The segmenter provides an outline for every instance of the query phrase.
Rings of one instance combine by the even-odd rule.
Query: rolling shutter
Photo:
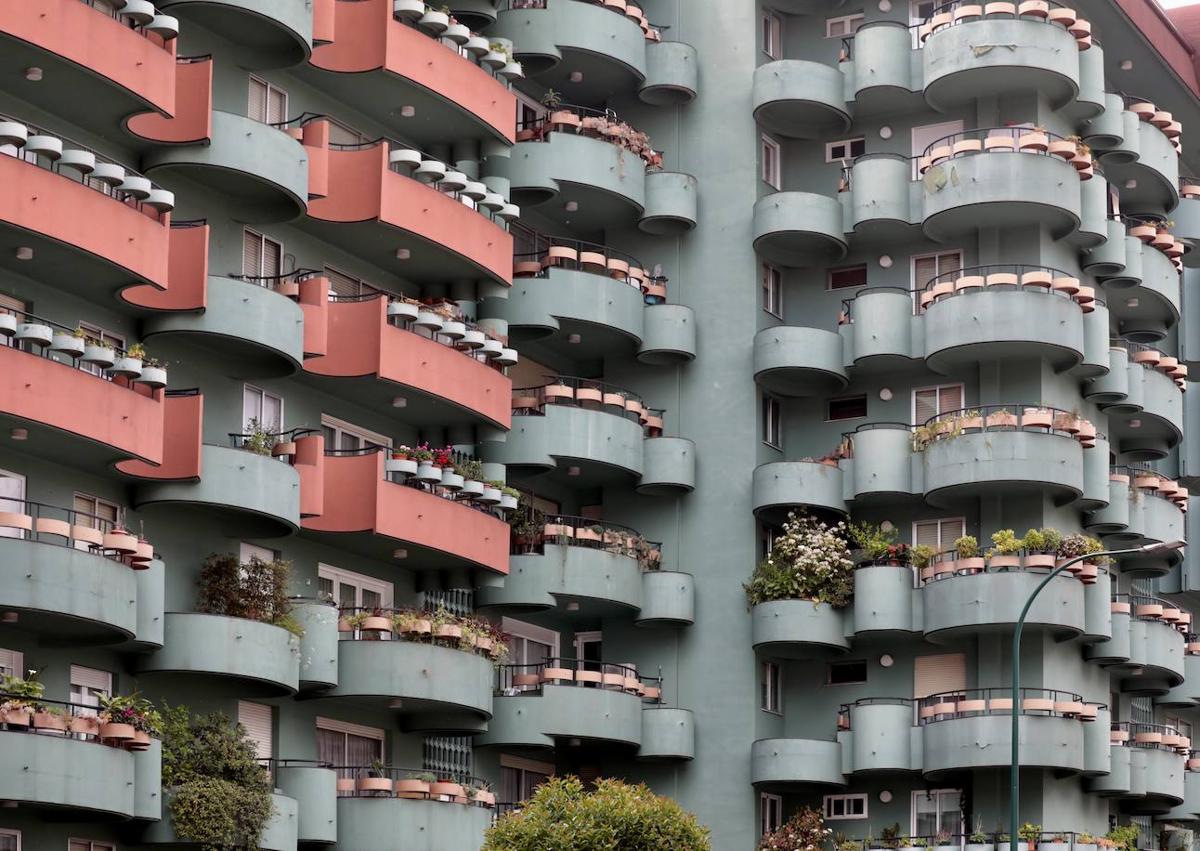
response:
[[[259,759],[270,759],[273,755],[273,708],[269,705],[243,701],[238,702],[238,720],[245,729],[249,738],[255,743],[256,755]]]
[[[262,236],[246,228],[243,237],[243,252],[242,273],[247,276],[256,277],[260,275],[262,267]]]
[[[249,80],[249,87],[247,117],[261,122],[266,120],[267,110],[267,95],[268,87],[266,83],[251,76]]]
[[[965,654],[956,653],[921,656],[914,659],[914,698],[923,698],[933,694],[965,690],[966,686],[966,673]]]

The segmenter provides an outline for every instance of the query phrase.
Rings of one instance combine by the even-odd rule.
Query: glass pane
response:
[[[262,420],[262,392],[256,388],[248,387],[244,387],[243,398],[244,424],[244,429],[249,432],[251,420]]]
[[[362,589],[362,604],[363,608],[376,608],[382,606],[382,596],[379,592],[372,590]]]
[[[934,836],[938,831],[938,799],[932,794],[924,793],[915,794],[914,819],[912,834],[916,836]]]
[[[321,599],[330,600],[334,599],[334,584],[333,580],[327,577],[318,577],[318,595]]]
[[[268,394],[263,394],[263,408],[262,425],[270,431],[278,433],[281,429],[281,422],[282,400]]]
[[[961,792],[952,790],[940,793],[937,797],[939,804],[939,819],[938,830],[945,830],[952,833],[959,833],[959,821]]]

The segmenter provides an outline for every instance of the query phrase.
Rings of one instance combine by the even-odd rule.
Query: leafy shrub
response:
[[[812,599],[838,607],[847,606],[853,591],[853,565],[845,538],[846,525],[840,521],[832,526],[816,518],[803,513],[791,512],[773,543],[770,555],[757,566],[749,582],[743,586],[750,605],[781,599]]]
[[[819,849],[824,848],[833,830],[825,827],[823,816],[819,811],[807,806],[798,811],[776,830],[764,835],[758,845],[756,851],[795,851],[799,849]]]
[[[303,629],[291,614],[291,603],[288,596],[288,580],[290,572],[290,562],[283,560],[264,561],[255,556],[247,563],[241,563],[235,554],[209,554],[203,563],[199,583],[201,589],[196,609],[202,613],[249,619],[282,627],[297,635],[302,635]]]
[[[596,783],[594,791],[587,792],[577,776],[553,777],[541,786],[521,809],[503,816],[487,832],[482,851],[665,851],[710,851],[708,830],[673,800],[656,795],[643,784],[631,785],[615,779],[602,779]]]

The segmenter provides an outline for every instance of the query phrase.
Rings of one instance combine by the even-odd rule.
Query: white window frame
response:
[[[910,796],[910,833],[916,833],[916,803],[919,796],[938,796],[944,793],[957,793],[962,801],[963,789],[950,787],[931,789],[913,789]],[[953,834],[959,834],[963,832],[961,808],[958,815],[958,823],[953,830],[948,831]],[[938,824],[938,831],[948,829],[945,825]]]
[[[781,269],[765,261],[761,263],[762,289],[762,310],[778,318],[782,319],[784,315],[783,298],[783,273]]]
[[[825,152],[825,160],[827,164],[838,163],[845,163],[853,160],[853,156],[850,150],[850,146],[854,143],[859,142],[863,142],[865,147],[865,137],[854,137],[849,139],[838,140],[826,143]],[[845,146],[848,156],[834,156],[834,147]]]
[[[965,406],[965,384],[961,382],[951,382],[947,383],[912,388],[910,395],[910,421],[914,427],[924,424],[916,422],[916,397],[919,392],[928,391],[938,391],[939,397],[941,390],[953,387],[959,388],[961,405]],[[945,412],[940,409],[940,402],[935,416],[939,416]]]
[[[948,549],[953,544],[953,540],[947,541],[943,540],[943,524],[954,523],[959,523],[965,535],[966,521],[964,516],[955,516],[955,517],[919,519],[912,521],[911,540],[915,543],[918,537],[917,532],[918,525],[927,524],[937,524],[938,531],[939,547],[943,549]],[[914,415],[915,413],[915,399],[914,401]]]
[[[70,665],[69,687],[71,702],[79,705],[99,708],[99,695],[113,695],[113,672],[105,670],[73,664]],[[93,683],[86,682],[91,679]]]
[[[782,181],[781,147],[780,143],[768,134],[763,133],[760,137],[760,177],[762,181],[776,190],[780,190]],[[768,151],[771,157],[768,163]]]
[[[237,723],[241,724],[246,732],[246,737],[252,741],[255,747],[256,758],[261,761],[273,758],[275,746],[275,728],[276,722],[275,709],[273,705],[257,701],[237,700]],[[268,728],[266,741],[255,738],[243,722],[242,722],[244,708],[247,714],[266,711]],[[266,750],[265,756],[259,755],[260,750]]]
[[[393,583],[374,577],[347,570],[321,562],[318,562],[318,578],[330,579],[334,584],[334,603],[339,604],[336,594],[337,586],[339,582],[356,587],[356,604],[361,607],[361,591],[366,590],[375,592],[380,594],[382,608],[391,608],[394,603],[394,587]]]
[[[22,851],[22,834],[20,830],[5,828],[0,828],[0,837],[15,838],[16,842],[16,846],[15,851]]]
[[[69,837],[67,847],[68,851],[72,848],[72,843],[85,843],[88,847],[88,851],[116,851],[117,846],[115,842],[103,840],[94,840],[76,837]]]
[[[917,282],[916,277],[916,266],[919,260],[936,259],[938,268],[938,275],[943,274],[941,267],[943,258],[947,258],[953,255],[957,256],[960,269],[963,268],[964,260],[963,251],[959,249],[950,249],[946,250],[914,255],[910,255],[909,261],[910,273],[910,287],[914,292],[916,298],[916,291],[919,286],[923,286],[928,282]]]
[[[321,415],[321,427],[333,429],[338,438],[343,434],[358,438],[364,442],[371,443],[390,449],[392,445],[391,438],[326,414]],[[326,445],[327,449],[336,448]]]
[[[274,245],[278,250],[278,274],[283,274],[284,256],[284,245],[282,241],[268,236],[261,232],[249,227],[243,227],[243,265],[242,275],[253,278],[262,277],[264,273],[263,259],[265,255],[265,249],[268,243]],[[245,269],[244,247],[246,235],[258,239],[260,243],[259,254],[259,266],[257,270],[249,271]]]
[[[23,652],[6,648],[0,648],[0,663],[7,662],[7,666],[11,667],[14,676],[23,678],[25,673]]]
[[[763,8],[761,19],[761,29],[762,51],[773,60],[782,59],[783,33],[783,20],[781,16],[772,10]]]
[[[249,428],[249,423],[251,419],[259,419],[259,425],[265,427],[261,420],[262,404],[259,405],[259,411],[260,417],[248,417],[245,405],[245,396],[247,390],[255,391],[261,394],[263,399],[269,396],[278,400],[279,404],[279,419],[278,428],[282,430],[286,421],[285,404],[285,400],[282,395],[268,390],[260,386],[248,383],[243,384],[243,428]]]
[[[773,449],[782,450],[783,436],[783,409],[781,399],[769,393],[762,393],[761,413],[762,421],[760,425],[762,442]]]
[[[782,715],[782,698],[783,686],[782,679],[783,671],[782,667],[778,662],[764,659],[760,666],[760,710],[766,712],[777,715]]]
[[[783,820],[783,799],[780,795],[760,792],[760,835],[766,835],[782,826]]]
[[[573,644],[573,651],[576,655],[576,660],[583,661],[585,656],[584,651],[584,645],[591,643],[603,643],[603,633],[599,630],[593,631],[584,631],[575,633]]]
[[[845,38],[853,35],[858,27],[851,28],[852,24],[857,21],[859,26],[865,21],[865,13],[855,13],[849,15],[827,18],[825,22],[826,38]],[[844,24],[846,31],[839,33],[832,33],[833,26],[839,23]]]
[[[560,646],[561,636],[558,631],[539,626],[523,621],[503,616],[501,626],[502,631],[512,636],[548,645],[552,648],[551,657],[560,658]]]
[[[848,793],[842,794],[825,795],[822,802],[824,818],[827,821],[854,820],[864,820],[868,818],[869,802],[869,795],[865,793]],[[843,815],[832,814],[832,805],[836,800],[845,803],[859,800],[862,804],[862,814],[850,814],[848,808],[843,807]]]
[[[286,121],[289,109],[289,95],[287,91],[265,79],[251,73],[248,77],[247,102],[247,118],[270,125],[270,113],[271,93],[276,92],[283,95],[282,116],[279,121]],[[267,87],[264,99],[266,114],[263,119],[249,114],[249,86],[256,82]]]

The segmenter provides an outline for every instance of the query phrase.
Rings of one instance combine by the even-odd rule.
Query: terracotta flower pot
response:
[[[64,716],[44,711],[39,711],[33,715],[33,726],[37,729],[65,732],[67,728],[67,720]]]
[[[1015,415],[1009,412],[1003,411],[999,411],[988,414],[986,418],[986,422],[989,429],[994,428],[1015,428],[1017,424],[1017,419]]]
[[[481,790],[475,793],[474,800],[475,802],[488,807],[491,807],[495,805],[495,795],[492,791]]]
[[[148,750],[150,746],[150,736],[146,731],[135,731],[134,739],[128,744],[131,750],[139,751]]]
[[[1014,570],[1020,568],[1020,557],[1016,555],[1004,554],[992,555],[988,560],[988,564],[991,569],[999,569]]]
[[[382,793],[391,793],[393,789],[393,782],[391,778],[385,777],[368,777],[359,777],[356,782],[356,787],[359,792]]]
[[[1033,568],[1041,568],[1052,569],[1055,565],[1055,558],[1053,554],[1043,553],[1029,553],[1024,558],[1024,566],[1026,569]]]
[[[446,638],[459,639],[462,635],[462,627],[455,625],[442,625],[434,628],[434,637],[439,638]]]
[[[99,735],[99,730],[100,726],[98,718],[92,715],[79,715],[72,718],[70,722],[70,729],[72,733],[85,735],[94,737]]]
[[[128,724],[109,722],[100,724],[100,738],[123,743],[124,742],[132,741],[136,736],[136,732],[132,725]]]
[[[984,568],[984,557],[971,557],[969,558],[958,558],[955,563],[958,572],[981,572]]]
[[[405,634],[416,635],[429,635],[432,631],[431,622],[427,619],[421,619],[415,621],[405,628]]]
[[[337,627],[338,632],[349,632],[353,631],[353,627],[347,618],[338,618]]]
[[[474,645],[477,649],[485,651],[490,651],[494,645],[494,641],[491,637],[479,636],[474,639]]]
[[[400,779],[395,782],[395,793],[398,798],[423,799],[429,797],[430,785],[427,781],[416,779]]]
[[[356,787],[355,780],[351,778],[338,777],[336,781],[336,792],[339,794],[349,794],[354,792]]]
[[[369,616],[364,621],[360,631],[369,632],[391,632],[391,621],[388,617],[382,616]]]
[[[445,781],[437,781],[430,785],[430,793],[434,796],[448,796],[454,798],[459,798],[463,796],[464,791],[461,784]]]

